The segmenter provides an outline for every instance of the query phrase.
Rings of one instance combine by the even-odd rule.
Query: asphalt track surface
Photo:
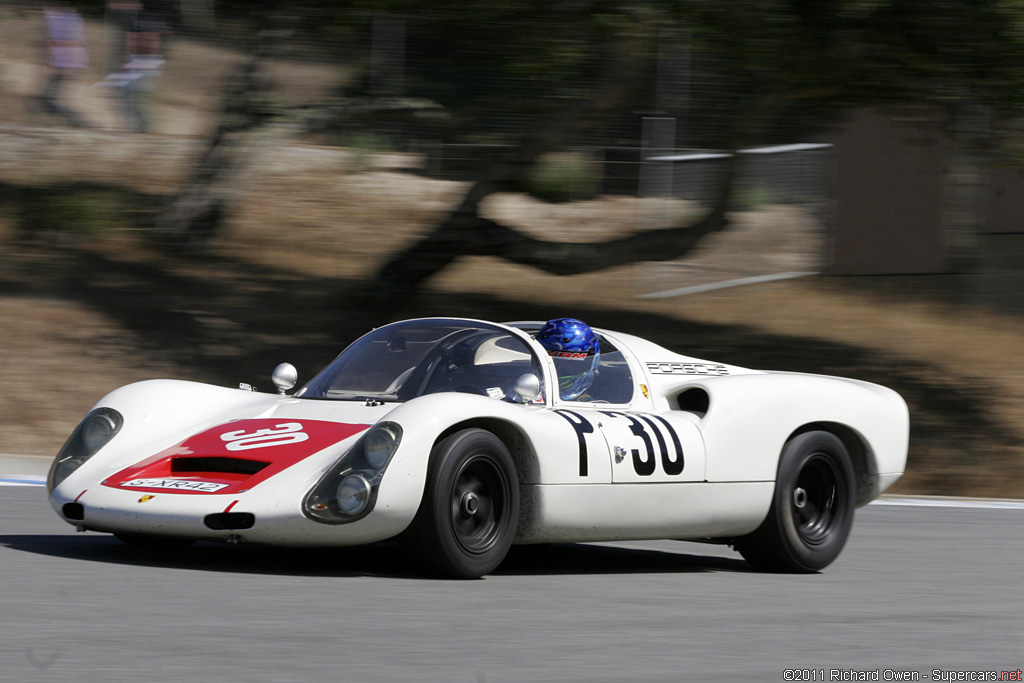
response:
[[[886,681],[890,671],[911,671],[930,681],[936,669],[944,672],[1015,671],[1024,665],[1024,510],[870,506],[858,511],[851,542],[834,565],[814,576],[758,574],[728,548],[672,541],[562,545],[515,549],[497,573],[478,581],[440,581],[418,574],[396,546],[385,544],[339,551],[295,550],[202,543],[185,550],[160,553],[127,547],[109,535],[77,532],[51,512],[42,487],[0,487],[0,629],[0,680],[9,681],[597,681],[785,681],[787,668],[833,680],[831,669],[867,671]]]

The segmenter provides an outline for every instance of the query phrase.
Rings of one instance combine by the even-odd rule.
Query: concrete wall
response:
[[[984,232],[988,234],[1002,234],[1015,233],[1024,234],[1024,169],[1003,167],[994,169],[989,172],[990,183],[988,201],[988,214]]]
[[[976,280],[976,289],[981,299],[1001,310],[1024,315],[1024,168],[995,168],[988,173],[990,182],[987,200],[987,211],[982,238],[982,256],[979,276]]]
[[[830,252],[830,273],[841,275],[921,274],[946,272],[950,265],[943,235],[943,207],[945,143],[939,135],[919,127],[902,126],[874,113],[858,112],[848,122],[834,141],[835,178],[834,183],[835,211]]]

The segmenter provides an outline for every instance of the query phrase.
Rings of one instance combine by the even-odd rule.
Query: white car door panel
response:
[[[598,425],[606,441],[609,454],[612,460],[612,479],[614,483],[634,483],[655,482],[662,483],[703,481],[705,477],[705,452],[703,439],[697,426],[683,414],[658,414],[602,410],[597,412],[599,416]]]
[[[611,483],[610,460],[606,441],[597,427],[598,421],[595,417],[596,411],[585,408],[560,408],[553,411],[566,421],[576,433],[578,446],[578,483]]]

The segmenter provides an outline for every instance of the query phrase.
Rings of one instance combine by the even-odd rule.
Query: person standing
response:
[[[123,45],[124,53],[118,69],[106,77],[105,83],[114,88],[127,129],[136,132],[150,132],[151,121],[148,111],[147,101],[157,78],[162,72],[164,60],[161,54],[162,35],[167,31],[166,25],[152,14],[146,12],[141,3],[115,3],[119,5],[134,5],[133,21],[124,26],[123,40],[116,41]],[[121,7],[126,12],[131,10],[127,7]]]
[[[135,32],[143,3],[135,1],[118,1],[110,0],[107,4],[105,19],[105,32],[112,32],[112,39],[107,42],[105,52],[106,72],[111,73],[119,71],[128,55],[128,35]]]
[[[43,111],[58,116],[71,125],[79,127],[86,125],[82,118],[61,102],[61,92],[64,84],[71,74],[88,66],[88,57],[85,45],[85,25],[79,14],[64,3],[53,0],[48,0],[43,3],[44,20],[46,25],[46,57],[50,72],[47,84],[39,98],[39,104]]]

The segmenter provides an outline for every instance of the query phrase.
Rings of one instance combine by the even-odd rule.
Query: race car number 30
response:
[[[225,448],[230,451],[239,451],[284,445],[306,441],[310,437],[302,429],[302,424],[297,422],[290,422],[276,425],[272,428],[259,429],[249,434],[243,430],[227,432],[220,436],[221,440],[227,442]]]
[[[684,456],[682,444],[676,431],[670,423],[658,415],[641,415],[635,416],[616,411],[600,411],[600,414],[609,418],[626,420],[631,434],[640,439],[644,447],[643,453],[640,449],[631,449],[633,468],[637,475],[647,477],[652,475],[656,472],[654,441],[658,444],[663,469],[666,475],[675,476],[681,474],[684,469]],[[588,451],[584,435],[594,433],[594,426],[591,421],[578,412],[564,409],[559,409],[554,412],[567,420],[577,434],[579,447],[579,475],[583,477],[588,476]],[[673,455],[669,451],[662,429],[667,433],[673,448]],[[654,435],[653,441],[650,434]]]

